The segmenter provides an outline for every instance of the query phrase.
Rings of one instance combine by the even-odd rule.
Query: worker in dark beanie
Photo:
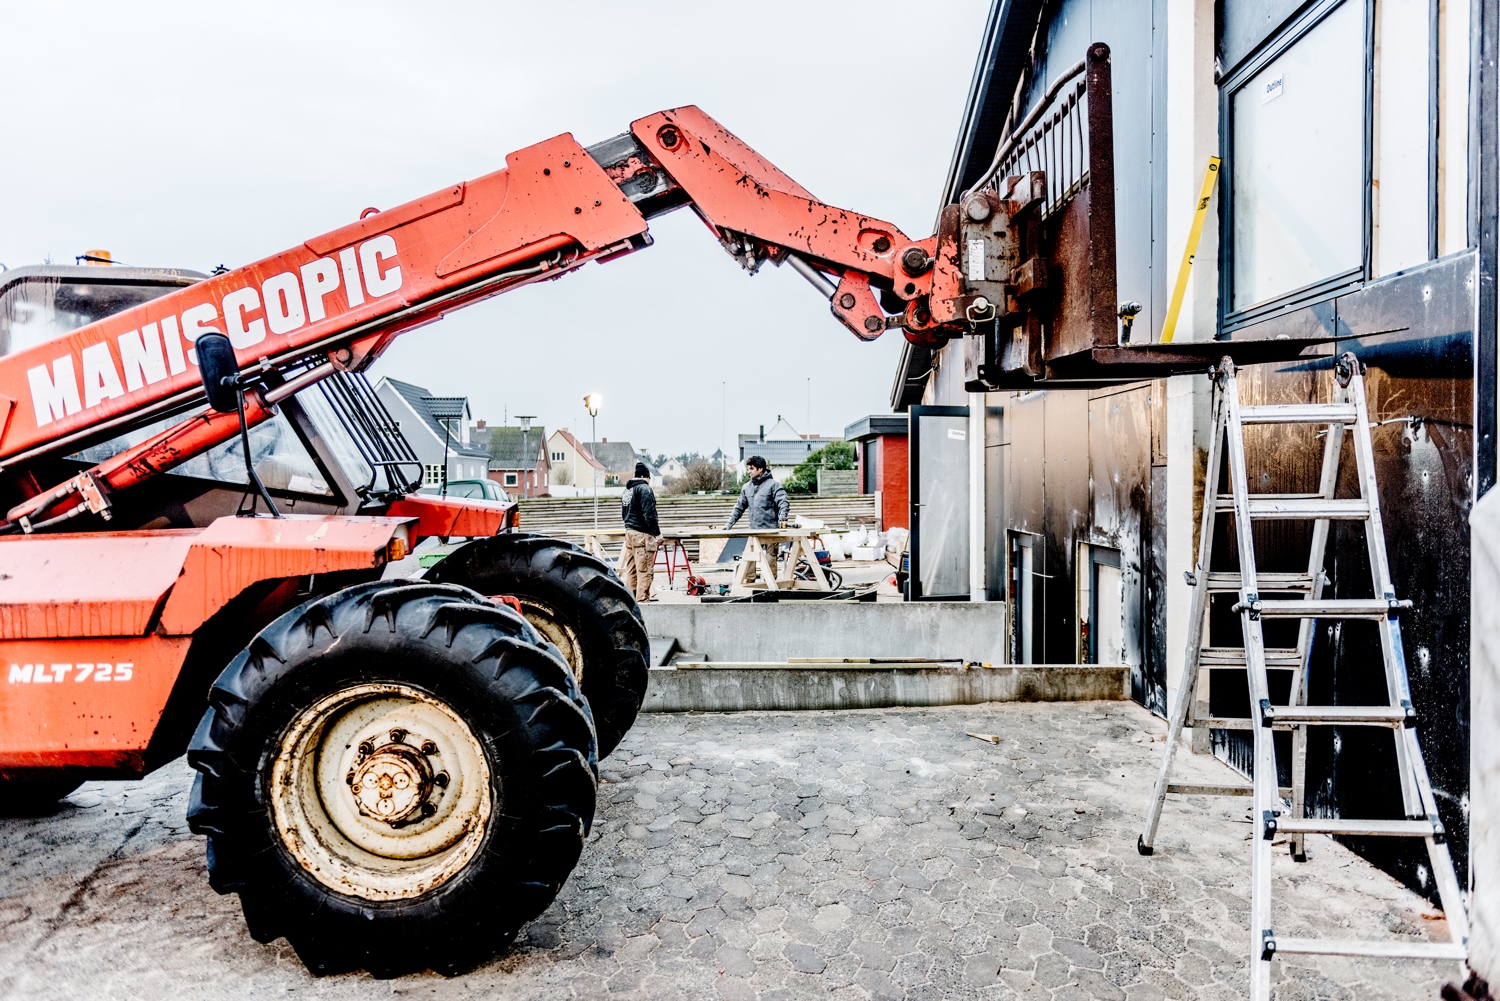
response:
[[[650,469],[643,463],[638,462],[634,469],[634,477],[628,481],[621,499],[623,524],[626,530],[622,560],[622,578],[625,585],[635,596],[638,602],[650,601],[660,530],[657,516],[655,495],[650,483]]]

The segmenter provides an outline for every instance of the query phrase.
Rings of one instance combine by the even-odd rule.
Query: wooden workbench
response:
[[[706,528],[662,533],[661,544],[676,545],[687,539],[744,538],[746,542],[745,552],[736,566],[731,589],[738,592],[760,589],[832,591],[832,587],[816,557],[812,541],[817,535],[806,529],[739,529]],[[567,534],[584,537],[584,548],[607,562],[615,561],[618,570],[619,556],[611,557],[604,548],[605,540],[623,539],[626,529],[610,528],[572,530]],[[812,569],[814,580],[796,580],[795,571],[799,559],[805,560]],[[790,543],[788,555],[778,569],[775,554],[781,542]]]

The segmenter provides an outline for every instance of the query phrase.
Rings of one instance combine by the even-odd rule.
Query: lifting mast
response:
[[[81,448],[150,421],[183,414],[203,401],[191,344],[208,331],[228,334],[241,369],[268,382],[245,392],[247,425],[272,418],[275,404],[337,370],[362,371],[402,332],[435,321],[447,312],[535,281],[555,279],[593,260],[608,261],[651,245],[647,220],[680,207],[691,206],[740,265],[752,273],[767,261],[789,264],[829,298],[832,314],[863,341],[900,326],[912,340],[938,343],[995,314],[985,297],[966,294],[956,233],[913,241],[892,224],[823,203],[694,106],[643,117],[627,133],[585,149],[567,133],[508,154],[506,168],[388,210],[367,210],[359,221],[278,254],[135,307],[0,360],[0,471],[14,473],[35,457]],[[0,532],[34,532],[89,510],[108,519],[111,494],[147,479],[240,434],[239,414],[203,410],[55,487],[32,490],[8,512]]]

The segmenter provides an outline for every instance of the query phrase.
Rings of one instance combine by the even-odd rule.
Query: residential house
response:
[[[550,493],[554,495],[571,495],[575,490],[586,494],[594,483],[597,475],[597,482],[602,485],[606,476],[604,468],[584,444],[579,441],[566,427],[554,432],[547,440],[548,481]]]
[[[466,397],[435,396],[425,388],[384,376],[375,387],[377,395],[422,463],[422,489],[440,492],[445,483],[452,480],[486,478],[490,453],[472,441],[469,405]]]
[[[667,458],[657,469],[662,485],[669,486],[686,473],[686,464],[675,458]]]
[[[545,428],[539,424],[526,428],[508,425],[494,426],[478,421],[474,433],[474,440],[489,452],[488,475],[511,494],[520,497],[549,496],[550,464]]]
[[[586,447],[597,458],[605,472],[605,480],[616,480],[621,486],[634,476],[634,467],[642,458],[629,442],[610,442],[605,438],[595,443],[589,443]]]
[[[805,435],[797,432],[783,416],[779,415],[769,433],[763,424],[756,434],[738,434],[739,459],[741,463],[752,455],[758,455],[765,458],[774,477],[782,481],[814,451],[830,443],[842,441],[841,437],[827,437],[816,435]]]
[[[993,0],[941,205],[989,181],[991,164],[1038,150],[1014,170],[1047,169],[1053,193],[1086,185],[1069,160],[1047,157],[1047,131],[1077,111],[1081,85],[1065,81],[1096,41],[1110,47],[1113,165],[1112,217],[1090,222],[1113,239],[1119,301],[1138,301],[1132,340],[1159,338],[1200,204],[1208,209],[1175,330],[1175,342],[1333,335],[1365,365],[1375,459],[1395,593],[1415,604],[1401,624],[1413,700],[1442,821],[1462,869],[1468,842],[1470,672],[1469,509],[1496,481],[1496,282],[1500,245],[1496,222],[1496,29],[1492,3],[1361,0]],[[1210,432],[1209,381],[1193,374],[1105,388],[969,393],[964,353],[984,340],[975,336],[934,348],[905,343],[892,390],[893,409],[911,413],[914,594],[994,602],[995,627],[1008,629],[1012,659],[1023,663],[1126,662],[1134,699],[1161,714],[1177,701],[1188,637],[1202,463]],[[1321,816],[1401,816],[1388,733],[1350,727],[1308,742],[1309,809]],[[1324,704],[1385,700],[1374,631],[1320,628],[1305,682]],[[1333,389],[1332,358],[1244,367],[1240,383],[1242,404],[1324,401]],[[1246,456],[1256,491],[1293,493],[1317,489],[1316,446],[1280,447],[1252,437]],[[1367,551],[1360,527],[1332,530],[1325,567],[1334,595],[1368,594]],[[1422,891],[1431,886],[1422,848],[1388,837],[1349,845]],[[1243,669],[1209,671],[1197,694],[1220,716],[1248,714]],[[1246,768],[1248,733],[1213,728],[1193,735],[1194,747]],[[1305,559],[1306,537],[1286,531],[1271,568]],[[941,477],[916,461],[948,455]],[[1200,196],[1207,175],[1219,180],[1209,200]]]

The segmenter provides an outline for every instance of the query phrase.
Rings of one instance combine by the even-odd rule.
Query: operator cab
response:
[[[420,482],[421,462],[362,375],[341,373],[278,405],[278,416],[250,430],[251,453],[256,472],[283,512],[311,514],[351,513],[414,491]],[[0,356],[36,346],[106,317],[204,280],[209,276],[191,270],[110,265],[43,265],[0,271]],[[203,526],[240,509],[249,488],[240,441],[237,437],[115,498],[113,529]],[[38,463],[39,478],[62,480],[145,439],[179,419],[181,414],[140,425],[114,437],[90,443],[72,454]],[[8,507],[25,498],[16,483],[0,481],[0,501]]]

